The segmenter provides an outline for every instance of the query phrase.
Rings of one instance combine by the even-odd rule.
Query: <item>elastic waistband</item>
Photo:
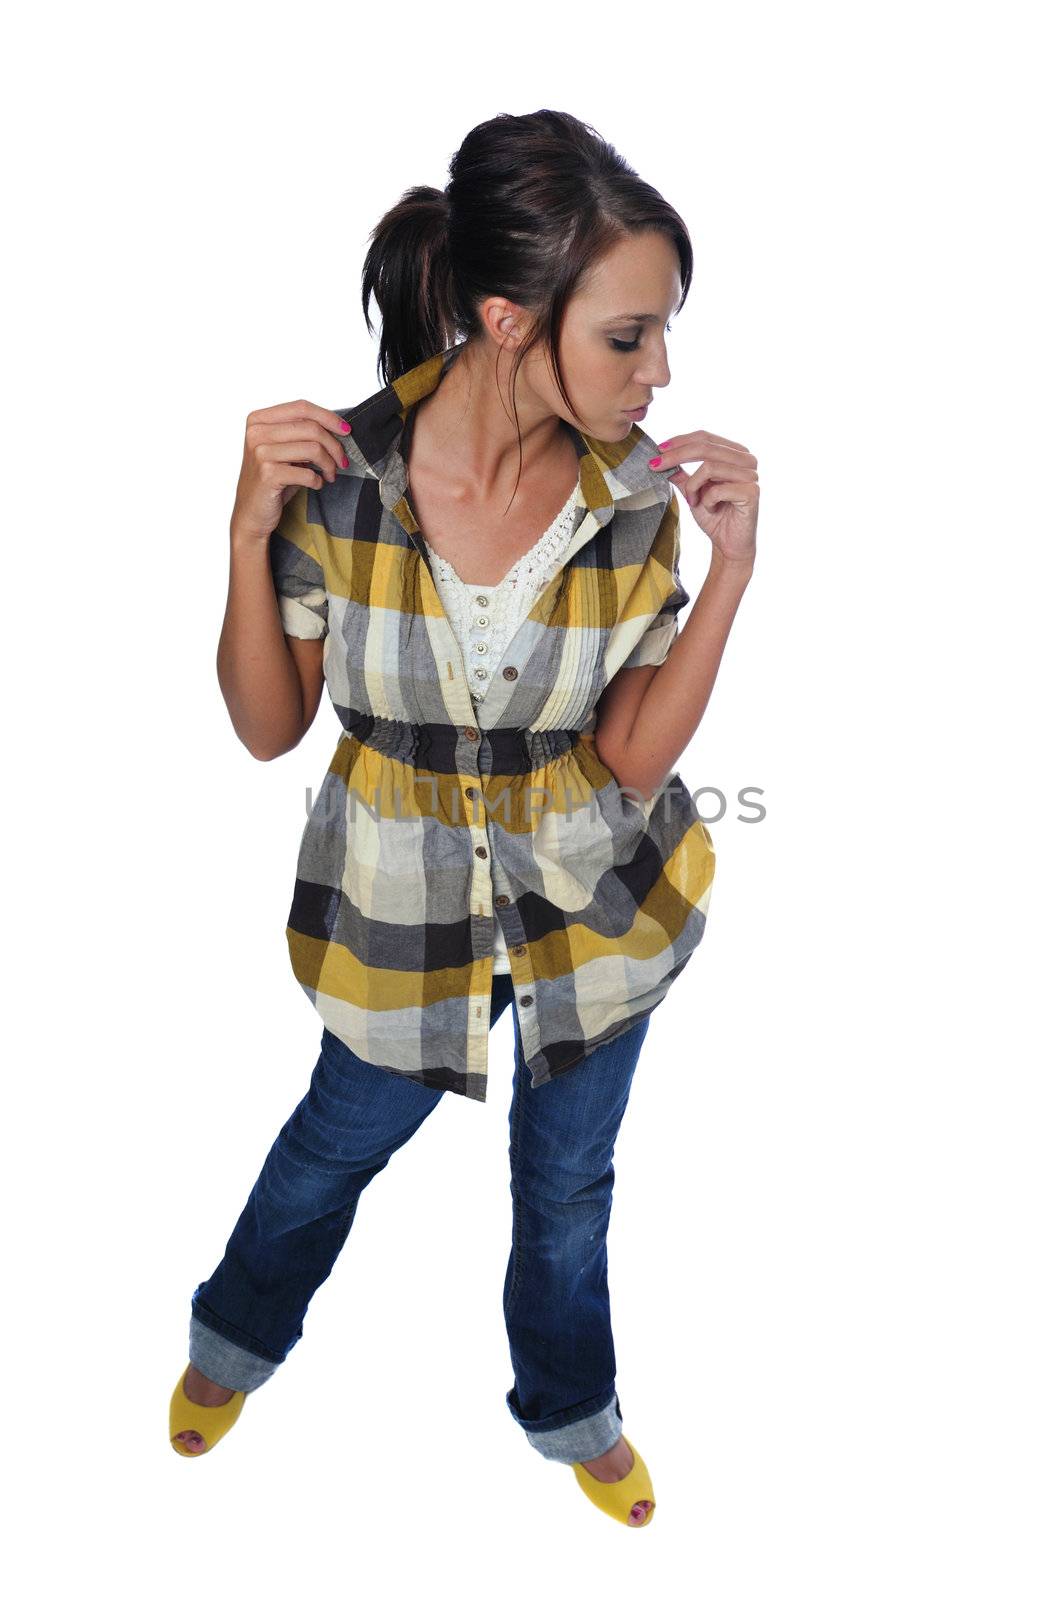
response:
[[[347,710],[340,713],[345,735],[396,760],[437,772],[461,770],[456,758],[461,750],[478,751],[481,770],[485,765],[485,751],[489,760],[488,770],[495,775],[528,773],[567,753],[575,745],[593,738],[589,729],[547,729],[535,731],[518,727],[483,728],[473,724],[465,727],[448,723],[410,723]]]

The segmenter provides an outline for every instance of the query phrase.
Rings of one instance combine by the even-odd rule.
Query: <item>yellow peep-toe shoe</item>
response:
[[[175,1451],[183,1456],[201,1456],[207,1453],[235,1423],[241,1412],[247,1392],[236,1390],[227,1402],[214,1406],[201,1405],[190,1399],[184,1391],[184,1381],[190,1367],[189,1363],[179,1379],[170,1401],[169,1420],[170,1441]],[[175,1435],[190,1430],[196,1430],[204,1440],[204,1449],[197,1451],[189,1450]]]
[[[614,1482],[601,1482],[580,1463],[572,1464],[577,1480],[586,1495],[603,1511],[628,1526],[645,1527],[651,1522],[655,1511],[655,1499],[649,1472],[641,1456],[628,1437],[622,1434],[633,1456],[633,1464],[626,1476]],[[633,1524],[628,1521],[633,1506],[640,1500],[654,1502],[641,1523]]]

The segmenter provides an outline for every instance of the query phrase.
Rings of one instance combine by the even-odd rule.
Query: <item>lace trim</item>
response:
[[[441,598],[463,648],[474,700],[480,700],[518,624],[529,613],[534,597],[554,575],[570,544],[579,503],[579,485],[575,486],[568,501],[533,547],[515,562],[506,575],[494,585],[470,584],[461,579],[447,559],[429,547],[429,555]],[[485,606],[476,599],[480,595],[488,598]]]
[[[578,483],[565,505],[533,547],[515,562],[506,574],[494,585],[467,583],[461,579],[447,559],[429,546],[429,553],[434,565],[441,568],[446,580],[470,591],[474,590],[492,594],[497,593],[504,584],[514,588],[528,573],[545,571],[567,545],[572,529],[579,492]]]

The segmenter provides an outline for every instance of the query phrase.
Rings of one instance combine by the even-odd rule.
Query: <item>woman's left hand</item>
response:
[[[757,460],[745,447],[705,431],[696,431],[660,442],[660,456],[651,459],[651,469],[663,471],[685,460],[704,463],[691,475],[680,468],[667,480],[681,490],[698,525],[705,533],[724,560],[750,563],[755,557],[759,499]]]

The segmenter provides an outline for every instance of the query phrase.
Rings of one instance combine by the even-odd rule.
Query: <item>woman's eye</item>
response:
[[[637,349],[640,341],[638,335],[633,341],[624,341],[614,338],[610,340],[613,347],[621,351],[629,353]],[[670,322],[666,326],[666,332],[672,331],[672,326]]]

